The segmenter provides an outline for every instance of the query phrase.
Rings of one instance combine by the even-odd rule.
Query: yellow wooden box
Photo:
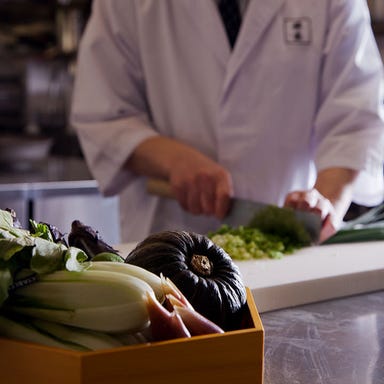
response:
[[[248,324],[245,328],[220,334],[197,336],[190,338],[124,347],[94,352],[77,352],[0,338],[0,384],[18,384],[22,383],[41,384],[173,384],[237,383],[258,384],[263,383],[264,330],[251,293],[247,288],[248,312],[245,319]]]

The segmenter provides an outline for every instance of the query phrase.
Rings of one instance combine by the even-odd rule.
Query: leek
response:
[[[379,226],[365,226],[360,228],[344,229],[339,230],[336,234],[332,236],[322,243],[323,245],[330,244],[345,243],[358,242],[377,241],[384,240],[384,226]]]
[[[29,324],[25,322],[17,321],[3,315],[0,315],[0,336],[11,339],[35,343],[48,346],[83,351],[87,350],[85,348],[77,344],[59,340],[47,334],[42,333],[35,328]]]
[[[332,236],[322,243],[323,244],[349,243],[354,242],[379,241],[384,239],[384,203],[373,208],[356,218],[356,219],[345,222],[341,229]]]
[[[84,263],[85,268],[89,270],[96,271],[104,271],[115,272],[124,274],[128,276],[134,276],[146,282],[151,286],[155,293],[157,299],[161,302],[164,300],[164,295],[161,281],[160,277],[153,273],[141,267],[134,265],[126,263],[115,262],[109,261],[93,261],[93,258],[92,261]]]
[[[34,327],[41,332],[61,341],[75,345],[86,350],[92,351],[99,350],[110,349],[124,346],[124,343],[111,335],[105,333],[87,330],[43,320],[35,319],[31,321],[31,322]]]
[[[146,294],[155,295],[149,284],[136,277],[114,272],[85,270],[80,272],[72,272],[63,270],[54,272],[40,277],[39,281],[24,287],[16,289],[10,296],[5,306],[8,310],[40,319],[97,331],[114,333],[115,332],[133,332],[148,327],[149,319],[146,304]]]

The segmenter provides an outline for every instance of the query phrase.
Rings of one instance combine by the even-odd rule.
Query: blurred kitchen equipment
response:
[[[384,1],[382,0],[367,0],[368,5],[370,12],[372,20],[377,21],[384,21]]]
[[[84,18],[83,13],[81,9],[71,4],[73,2],[66,0],[60,0],[58,3],[62,5],[57,8],[56,15],[56,31],[58,46],[59,50],[63,53],[68,54],[76,52],[78,47],[82,32],[84,24]]]
[[[67,62],[59,60],[53,60],[31,59],[26,63],[26,106],[27,124],[26,131],[31,134],[36,133],[52,136],[56,136],[64,133],[67,127],[73,79],[67,68]]]
[[[0,0],[0,133],[4,131],[2,121],[8,123],[11,115],[24,119],[18,123],[17,132],[30,134],[59,135],[66,135],[68,127],[67,123],[71,94],[73,75],[79,41],[89,14],[92,0],[56,0],[44,2],[39,0],[33,5],[30,0],[9,0],[4,3]],[[16,59],[23,64],[17,82],[14,75],[8,72],[15,72],[15,67],[11,62]],[[16,123],[11,122],[13,126],[8,130],[13,133]]]
[[[9,59],[4,57],[0,57],[0,132],[20,132],[23,130],[25,114],[24,113],[25,100],[24,95],[24,70],[22,65],[14,60]]]
[[[47,137],[23,135],[9,135],[0,135],[0,165],[8,169],[17,170],[23,170],[32,168],[40,164],[41,161],[47,160],[52,143],[52,139]]]

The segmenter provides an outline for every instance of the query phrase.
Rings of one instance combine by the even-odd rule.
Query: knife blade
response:
[[[288,209],[274,205],[238,198],[234,198],[229,212],[223,221],[226,224],[232,227],[245,226],[249,225],[259,212],[261,212],[269,207],[273,207],[275,211],[278,210],[285,211]],[[292,210],[292,211],[297,222],[301,224],[308,234],[312,243],[318,243],[322,226],[322,224],[320,216],[311,212],[299,210]]]
[[[249,225],[254,216],[259,212],[272,205],[239,198],[233,198],[230,210],[223,222],[231,227],[245,226]],[[299,210],[293,210],[296,221],[301,224],[307,232],[310,238],[312,243],[318,243],[319,241],[322,224],[320,216],[311,212]],[[159,196],[169,198],[174,198],[169,183],[163,180],[150,178],[147,182],[147,192]],[[284,210],[287,208],[272,206],[276,209]]]

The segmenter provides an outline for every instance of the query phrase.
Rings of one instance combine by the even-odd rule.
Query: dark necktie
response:
[[[241,16],[237,0],[220,0],[218,6],[221,15],[227,34],[231,46],[233,49],[241,23]]]

